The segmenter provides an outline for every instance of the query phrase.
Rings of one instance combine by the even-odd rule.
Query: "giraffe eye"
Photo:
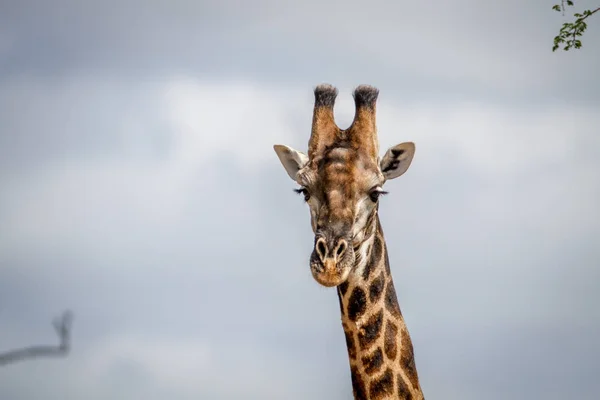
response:
[[[307,189],[305,188],[300,188],[298,189],[294,189],[294,190],[296,193],[304,195],[304,199],[307,203],[310,198],[310,195]]]
[[[372,202],[377,202],[380,196],[389,193],[379,189],[375,189],[370,192],[369,196]]]

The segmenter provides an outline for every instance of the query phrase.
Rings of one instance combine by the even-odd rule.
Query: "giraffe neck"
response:
[[[404,399],[419,400],[424,398],[421,390],[415,365],[412,343],[398,303],[390,271],[387,249],[378,216],[376,212],[369,227],[367,237],[356,247],[357,259],[355,267],[346,282],[338,286],[338,294],[349,357],[354,398],[358,400],[393,399]]]

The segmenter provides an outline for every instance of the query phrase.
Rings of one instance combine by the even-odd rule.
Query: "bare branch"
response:
[[[73,317],[71,312],[67,310],[61,316],[54,319],[53,324],[60,341],[58,346],[45,345],[33,346],[12,350],[4,353],[0,353],[0,366],[39,357],[63,357],[67,355],[70,349],[71,325]]]

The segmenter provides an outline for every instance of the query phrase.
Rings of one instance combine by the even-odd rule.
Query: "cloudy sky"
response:
[[[422,387],[428,399],[597,399],[600,392],[600,320],[597,306],[600,299],[600,128],[598,76],[600,69],[600,17],[592,17],[581,51],[551,53],[552,40],[564,19],[551,8],[555,1],[454,2],[360,1],[143,1],[2,1],[0,16],[0,350],[57,342],[49,320],[67,307],[74,311],[73,350],[68,358],[24,362],[0,368],[0,398],[13,400],[188,399],[351,399],[348,363],[335,291],[317,286],[307,266],[313,240],[308,210],[271,148],[279,142],[305,151],[310,130],[314,86],[325,81],[339,87],[336,121],[344,128],[353,120],[352,88],[363,82],[379,87],[378,120],[381,148],[411,140],[418,148],[410,170],[387,186],[380,213],[386,235],[398,296],[413,340]],[[598,4],[576,0],[578,10]]]

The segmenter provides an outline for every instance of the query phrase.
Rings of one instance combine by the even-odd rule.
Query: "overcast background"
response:
[[[67,307],[74,311],[73,350],[68,358],[29,361],[0,368],[0,400],[196,399],[351,399],[348,362],[335,291],[318,286],[309,273],[308,260],[313,240],[307,209],[271,148],[278,142],[305,151],[310,131],[314,85],[328,81],[340,89],[336,111],[338,125],[348,127],[353,117],[352,89],[363,82],[379,87],[378,122],[382,150],[409,139],[418,146],[413,164],[404,176],[387,184],[380,212],[399,298],[413,341],[422,386],[427,399],[598,399],[600,395],[600,266],[600,90],[600,17],[592,17],[580,51],[551,53],[551,45],[564,17],[550,8],[556,1],[362,1],[113,1],[1,1],[0,7],[0,351],[32,344],[51,344],[57,341],[49,321]],[[576,11],[598,5],[591,1],[576,1]]]

